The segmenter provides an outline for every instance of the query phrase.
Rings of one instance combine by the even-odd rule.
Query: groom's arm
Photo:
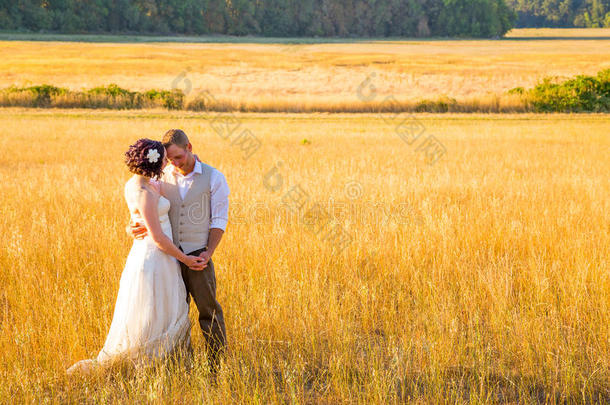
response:
[[[207,247],[208,247],[207,251],[209,254],[210,258],[213,254],[216,248],[219,244],[221,240],[224,233],[224,230],[219,228],[210,228],[209,233],[208,243]]]
[[[210,228],[209,233],[208,241],[207,250],[203,252],[199,255],[203,260],[206,265],[212,256],[221,239],[224,232],[221,228]]]

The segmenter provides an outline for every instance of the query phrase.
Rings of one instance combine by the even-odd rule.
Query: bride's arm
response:
[[[175,246],[171,240],[164,234],[159,221],[158,210],[158,204],[159,196],[151,191],[144,189],[140,189],[138,196],[138,208],[149,234],[156,245],[164,252],[174,257],[178,260],[194,270],[201,270],[205,267],[202,259],[196,256],[188,256]]]

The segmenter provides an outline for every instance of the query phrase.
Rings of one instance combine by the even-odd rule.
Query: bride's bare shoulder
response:
[[[130,177],[126,182],[124,186],[124,191],[126,196],[130,195],[137,191],[140,187],[138,183],[137,185],[136,178],[134,177]]]

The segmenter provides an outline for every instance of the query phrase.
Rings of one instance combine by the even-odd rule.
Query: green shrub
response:
[[[115,84],[111,84],[105,87],[98,87],[88,90],[88,94],[103,95],[114,97],[133,97],[136,93],[122,88]]]
[[[590,76],[580,75],[563,82],[558,82],[551,78],[545,78],[542,82],[526,93],[526,100],[533,105],[535,110],[541,112],[606,112],[610,111],[610,69],[598,72],[597,76]]]
[[[33,86],[19,89],[18,87],[15,91],[20,92],[30,93],[33,98],[32,103],[37,107],[41,107],[50,105],[53,96],[61,95],[67,93],[69,90],[62,88],[56,87],[51,85],[43,84],[44,85]]]
[[[159,103],[164,107],[171,110],[178,110],[183,108],[184,102],[184,94],[181,90],[177,89],[171,91],[163,90],[149,90],[143,94],[147,99],[154,102]]]
[[[417,103],[415,107],[415,112],[448,112],[449,110],[457,105],[457,101],[453,98],[449,98],[444,96],[436,100],[423,100]]]
[[[45,107],[72,108],[98,108],[121,109],[135,109],[161,107],[169,109],[184,109],[184,93],[180,90],[150,90],[143,92],[132,91],[122,88],[115,84],[111,84],[82,91],[74,91],[49,85],[44,85],[21,88],[13,86],[0,90],[0,106]]]
[[[525,90],[523,87],[515,87],[517,88],[510,89],[508,92],[508,94],[517,94],[521,95],[524,94]]]
[[[96,100],[95,104],[102,104],[105,108],[126,109],[133,109],[142,108],[142,96],[136,92],[133,92],[122,88],[115,84],[111,84],[105,87],[103,86],[94,88],[87,91],[87,94],[93,96],[92,99]]]

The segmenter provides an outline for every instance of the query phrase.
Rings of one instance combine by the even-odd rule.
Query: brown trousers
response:
[[[192,270],[180,262],[182,275],[187,292],[187,302],[190,303],[190,297],[192,296],[199,312],[199,316],[198,320],[208,347],[208,356],[213,372],[217,368],[220,354],[224,349],[226,345],[226,331],[222,308],[216,298],[216,280],[213,261],[210,257],[206,267],[201,271],[196,271]],[[203,248],[187,254],[197,256],[206,249]]]

